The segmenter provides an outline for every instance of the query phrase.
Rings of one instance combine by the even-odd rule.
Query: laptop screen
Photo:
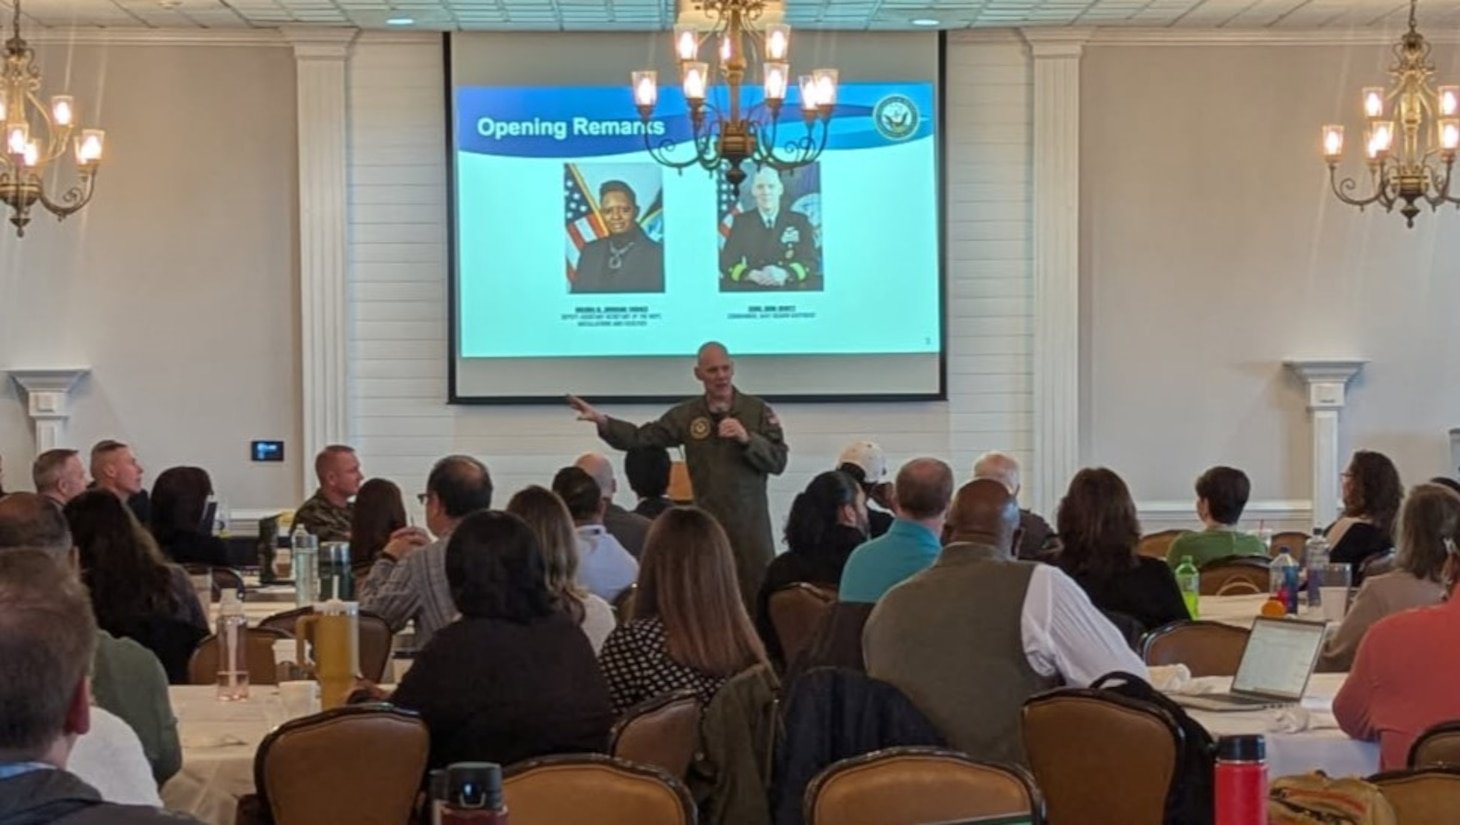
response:
[[[1301,698],[1314,666],[1325,635],[1324,623],[1272,618],[1256,618],[1233,683],[1233,692],[1252,693],[1295,700]]]

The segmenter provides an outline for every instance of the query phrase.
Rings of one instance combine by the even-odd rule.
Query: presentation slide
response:
[[[757,392],[786,396],[930,397],[942,393],[941,269],[937,89],[933,80],[842,82],[822,153],[814,163],[788,170],[746,162],[738,193],[721,170],[673,169],[655,161],[650,145],[674,160],[695,156],[688,105],[677,87],[664,87],[650,120],[639,119],[628,85],[452,85],[455,251],[453,400],[545,400],[568,391],[634,399],[681,394],[688,358],[707,340],[724,340],[739,361],[756,364]],[[786,147],[808,138],[797,89],[792,89],[774,126],[759,133],[765,144]],[[765,114],[758,86],[744,90],[747,110]],[[671,361],[679,364],[673,382],[655,379]],[[819,122],[809,134],[819,143],[825,126]]]

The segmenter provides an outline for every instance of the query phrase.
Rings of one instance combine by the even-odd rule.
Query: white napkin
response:
[[[1160,666],[1149,666],[1147,678],[1151,685],[1159,691],[1169,693],[1182,693],[1184,688],[1192,678],[1188,667],[1183,664]]]
[[[1267,722],[1268,732],[1287,733],[1296,733],[1311,730],[1338,729],[1336,719],[1331,713],[1305,708],[1299,705],[1292,705],[1270,711]]]

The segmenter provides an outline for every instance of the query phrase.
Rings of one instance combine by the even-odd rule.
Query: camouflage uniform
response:
[[[317,537],[320,542],[335,541],[349,542],[350,538],[353,509],[353,503],[348,503],[343,507],[334,506],[323,494],[320,490],[313,495],[296,510],[293,526],[303,525],[307,532]]]
[[[712,414],[705,397],[696,397],[676,405],[656,421],[638,426],[611,417],[599,430],[600,436],[613,448],[625,450],[643,446],[664,447],[683,445],[696,503],[715,517],[724,528],[734,551],[742,598],[748,602],[756,598],[765,569],[774,556],[774,543],[766,493],[767,477],[785,470],[788,453],[780,423],[771,407],[758,398],[736,392],[727,413]],[[735,418],[744,426],[751,440],[745,445],[717,435],[718,423],[726,418]]]

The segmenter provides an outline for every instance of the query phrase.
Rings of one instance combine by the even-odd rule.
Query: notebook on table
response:
[[[1172,695],[1172,699],[1183,706],[1200,710],[1220,712],[1250,711],[1295,704],[1300,701],[1315,667],[1325,636],[1325,623],[1260,617],[1255,619],[1230,692],[1194,695]]]

